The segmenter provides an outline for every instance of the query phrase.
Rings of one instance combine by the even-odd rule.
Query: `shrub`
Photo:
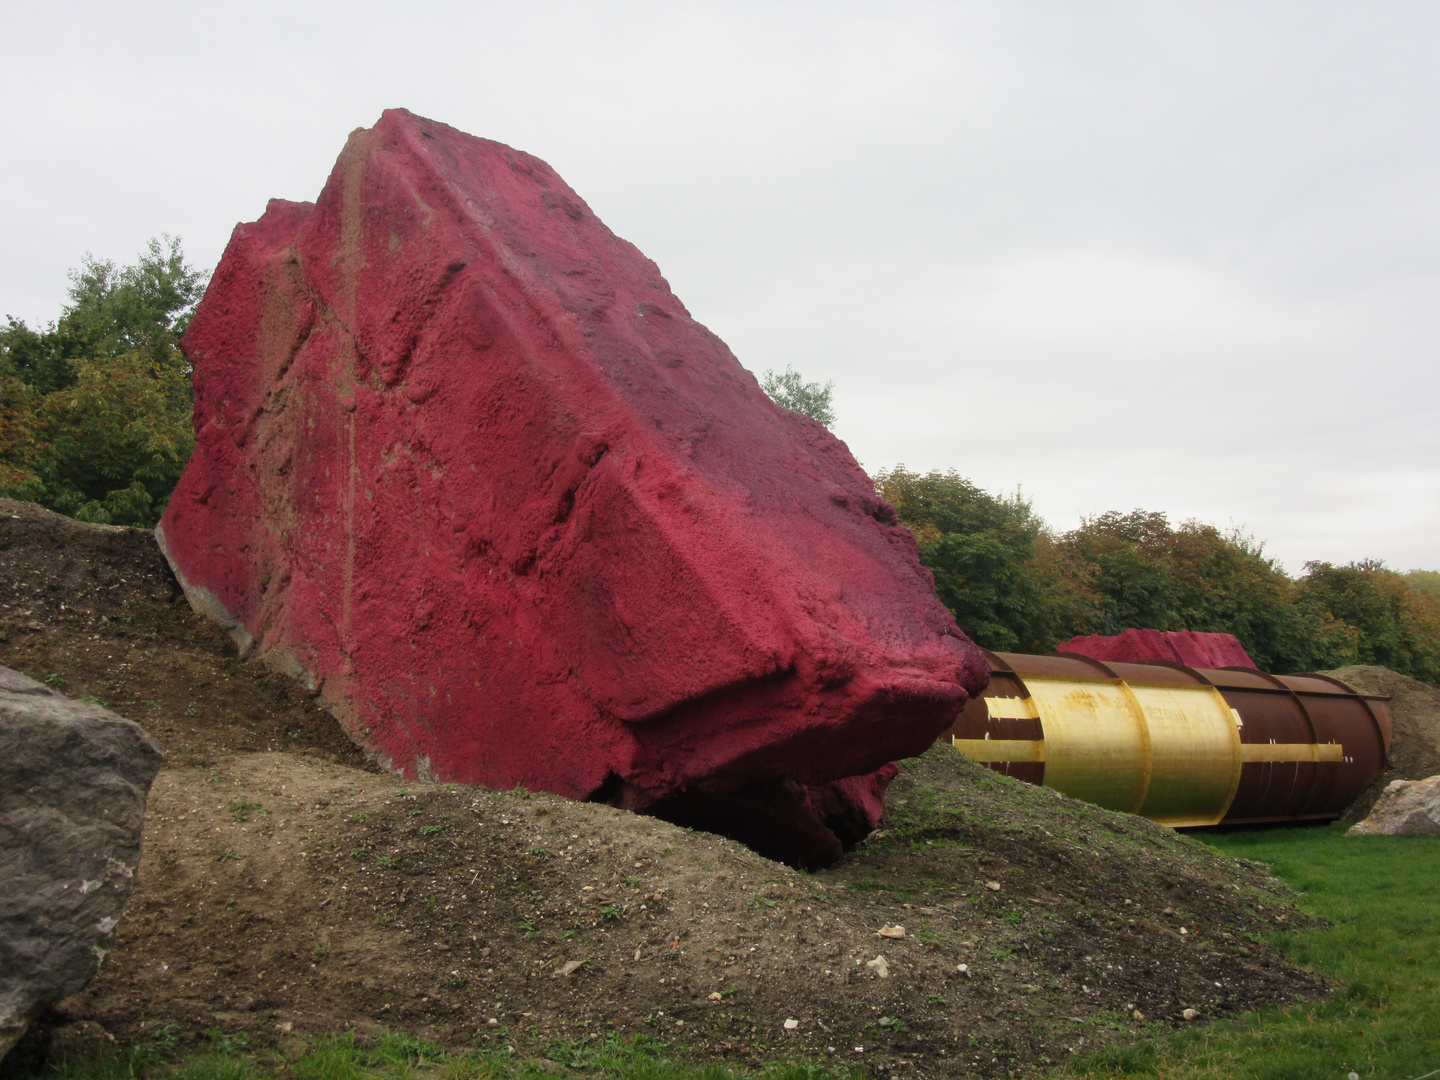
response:
[[[158,519],[193,448],[191,417],[193,398],[188,365],[177,345],[203,287],[203,275],[185,264],[178,240],[152,241],[135,265],[121,268],[87,255],[80,269],[71,273],[70,301],[58,322],[39,332],[10,317],[0,336],[0,495],[31,501],[84,520],[151,527]]]

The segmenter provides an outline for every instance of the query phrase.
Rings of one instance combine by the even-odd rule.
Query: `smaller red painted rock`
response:
[[[1226,633],[1183,631],[1163,631],[1131,628],[1118,635],[1111,636],[1093,635],[1076,637],[1057,646],[1055,651],[1076,653],[1103,661],[1138,662],[1149,660],[1164,660],[1178,662],[1194,668],[1217,669],[1227,667],[1257,667],[1236,637]]]

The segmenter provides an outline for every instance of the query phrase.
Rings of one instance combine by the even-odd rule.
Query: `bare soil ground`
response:
[[[400,782],[373,769],[300,689],[236,657],[227,638],[190,612],[147,531],[83,525],[28,505],[0,500],[0,663],[105,704],[157,734],[170,756],[151,793],[140,882],[100,977],[50,1018],[55,1025],[98,1024],[123,1040],[171,1025],[183,1040],[217,1028],[265,1043],[314,1033],[404,1031],[455,1046],[504,1047],[563,1064],[578,1045],[608,1036],[649,1036],[685,1056],[752,1065],[787,1057],[847,1063],[875,1073],[1014,1075],[1139,1031],[1183,1024],[1183,1010],[1197,1009],[1201,1021],[1327,993],[1321,978],[1287,964],[1266,942],[1271,932],[1302,920],[1282,886],[1257,866],[1226,859],[1169,830],[1005,779],[940,747],[901,766],[881,829],[834,868],[804,875],[724,839],[596,804],[578,804],[551,795]]]

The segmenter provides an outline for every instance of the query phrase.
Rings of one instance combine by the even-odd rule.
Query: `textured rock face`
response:
[[[1175,661],[1195,668],[1214,669],[1236,666],[1257,667],[1237,639],[1231,634],[1185,631],[1161,631],[1130,628],[1118,635],[1110,636],[1095,635],[1076,637],[1055,647],[1056,651],[1077,653],[1104,661],[1133,662],[1157,659]]]
[[[1350,828],[1349,833],[1362,834],[1422,836],[1440,837],[1440,775],[1417,781],[1396,780],[1388,784],[1367,817]]]
[[[128,900],[141,853],[141,834],[146,796],[163,757],[160,747],[141,728],[98,707],[72,700],[9,669],[0,667],[0,961],[0,1058],[16,1043],[32,1018],[49,1005],[80,990],[93,977],[109,947],[116,924]]]
[[[523,785],[678,816],[733,791],[795,807],[785,785],[824,786],[926,748],[989,677],[985,662],[933,595],[913,543],[843,445],[818,424],[774,406],[720,340],[694,321],[649,260],[607,230],[550,168],[533,156],[394,110],[372,129],[354,132],[315,205],[273,201],[260,221],[237,228],[183,345],[195,366],[197,449],[156,533],[191,600],[274,666],[310,683],[356,738],[396,771],[497,787]],[[797,801],[815,807],[855,784]]]

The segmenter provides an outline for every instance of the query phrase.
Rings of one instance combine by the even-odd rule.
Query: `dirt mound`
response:
[[[1367,787],[1341,818],[1344,822],[1356,822],[1366,817],[1381,793],[1390,782],[1397,779],[1417,780],[1440,774],[1440,686],[1423,682],[1378,666],[1355,665],[1323,673],[1338,679],[1362,693],[1388,695],[1393,728],[1393,740],[1387,768],[1377,780]]]
[[[299,686],[258,666],[236,663],[234,646],[225,634],[191,611],[148,530],[81,523],[28,503],[0,499],[0,662],[72,696],[95,701],[140,724],[166,746],[170,765],[209,761],[216,753],[272,749],[302,752],[364,768],[366,758]]]
[[[408,1031],[454,1045],[504,1046],[563,1062],[590,1039],[647,1035],[684,1054],[756,1063],[789,1054],[922,1072],[1008,1074],[1134,1033],[1138,1025],[1175,1024],[1186,1007],[1210,1019],[1325,992],[1320,979],[1287,965],[1263,943],[1269,932],[1298,920],[1283,889],[1263,872],[1140,819],[1109,813],[981,769],[942,747],[901,765],[881,831],[825,873],[802,875],[729,841],[609,807],[540,794],[399,781],[361,766],[328,717],[290,685],[232,657],[228,640],[192,616],[145,532],[84,526],[23,504],[0,503],[0,661],[38,678],[59,674],[68,693],[94,696],[158,734],[171,754],[152,791],[140,880],[114,949],[93,986],[63,1004],[58,1020],[97,1022],[122,1039],[170,1026],[188,1040],[209,1029],[249,1032],[254,1043],[337,1029]]]

